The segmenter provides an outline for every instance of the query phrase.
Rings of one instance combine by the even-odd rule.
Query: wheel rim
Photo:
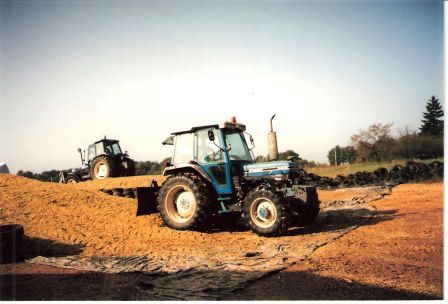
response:
[[[252,219],[254,223],[258,226],[262,228],[268,228],[272,226],[275,222],[277,218],[277,211],[275,206],[273,202],[266,198],[258,198],[251,204],[250,213]]]
[[[196,209],[196,199],[194,195],[190,189],[182,185],[178,185],[170,189],[167,194],[165,201],[165,208],[168,215],[171,219],[179,223],[183,223],[186,222],[192,218]]]
[[[100,162],[95,165],[95,175],[97,179],[103,179],[108,176],[108,166],[105,164]]]
[[[76,184],[77,183],[75,179],[71,178],[69,179],[68,179],[67,183]]]

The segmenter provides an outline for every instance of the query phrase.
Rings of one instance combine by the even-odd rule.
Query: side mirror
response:
[[[214,133],[213,130],[209,130],[208,133],[208,137],[210,141],[214,141],[215,139]]]
[[[81,148],[79,148],[77,149],[78,153],[81,153],[82,152]]]
[[[252,147],[250,148],[249,149],[249,150],[253,150],[255,147],[254,141],[252,135],[246,132],[243,132],[250,137],[249,138],[249,139]]]

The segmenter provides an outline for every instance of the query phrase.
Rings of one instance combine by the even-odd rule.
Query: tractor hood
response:
[[[244,176],[250,178],[267,178],[279,180],[285,180],[289,178],[296,173],[298,173],[299,169],[298,164],[294,162],[284,161],[276,161],[272,162],[257,163],[247,164],[243,166]]]

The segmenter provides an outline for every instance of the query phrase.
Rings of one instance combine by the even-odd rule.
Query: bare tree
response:
[[[352,142],[355,147],[360,158],[366,160],[374,160],[379,163],[383,160],[389,155],[393,145],[394,139],[390,136],[392,124],[385,124],[377,123],[369,126],[367,130],[361,130],[358,134],[354,134],[351,138]]]

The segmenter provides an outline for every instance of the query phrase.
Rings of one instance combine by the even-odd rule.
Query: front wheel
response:
[[[273,236],[285,234],[289,225],[289,208],[282,194],[264,187],[260,187],[248,193],[243,208],[243,212],[247,225],[256,233],[262,236]]]
[[[80,181],[80,179],[75,175],[69,175],[68,177],[67,175],[66,182],[68,184],[72,184],[79,183]]]

